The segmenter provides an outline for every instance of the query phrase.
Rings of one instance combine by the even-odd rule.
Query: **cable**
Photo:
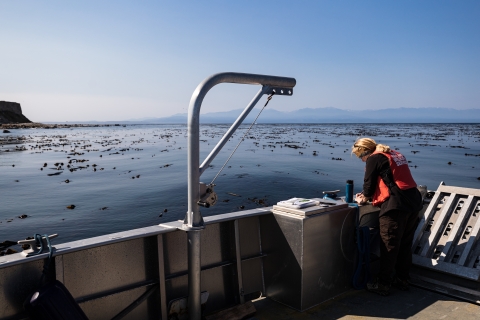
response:
[[[355,212],[352,210],[346,215],[343,221],[342,226],[340,232],[340,248],[343,256],[345,260],[352,264],[353,260],[353,259],[348,258],[348,257],[345,253],[343,246],[343,234],[345,223],[348,217],[350,216],[351,212]],[[357,209],[358,211],[358,207],[357,205]]]
[[[256,122],[256,121],[264,109],[272,98],[275,93],[276,92],[272,92],[268,97],[266,102],[264,106],[260,111],[255,119],[245,133],[235,148],[222,167],[214,178],[211,182],[210,185],[213,185],[214,182],[226,165],[238,148],[245,138],[245,137]]]

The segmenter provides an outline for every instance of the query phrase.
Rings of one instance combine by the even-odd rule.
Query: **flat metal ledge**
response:
[[[272,214],[272,207],[261,208],[253,209],[249,210],[239,211],[223,214],[212,216],[204,217],[205,224],[213,224],[222,222],[229,221],[250,217],[264,215],[268,214]]]
[[[435,194],[443,192],[453,194],[453,193],[458,194],[465,194],[472,195],[478,197],[480,197],[480,189],[468,188],[452,186],[448,186],[443,184],[442,185],[443,181],[439,186]]]
[[[266,215],[269,214],[273,214],[272,207],[266,207],[264,208],[260,208],[248,210],[232,212],[230,213],[222,214],[211,216],[204,217],[204,224],[207,225],[213,224],[240,219],[256,216]],[[162,224],[160,226],[177,228],[178,230],[187,231],[183,229],[183,220],[177,220],[179,221],[174,221]]]
[[[115,233],[75,241],[53,245],[55,249],[52,256],[55,256],[101,246],[139,238],[158,235],[175,231],[182,230],[183,221],[173,221],[157,225],[141,228]],[[205,225],[213,224],[255,216],[271,214],[272,207],[240,211],[205,217]],[[44,259],[48,258],[48,253],[44,253],[30,257],[26,257],[20,253],[0,257],[0,269],[28,262]]]
[[[53,256],[61,255],[91,248],[120,242],[134,239],[157,235],[178,230],[175,226],[163,225],[156,225],[153,226],[141,228],[115,233],[80,240],[58,244],[53,244],[54,248]],[[2,268],[24,263],[48,258],[48,252],[30,257],[26,257],[20,253],[8,255],[0,257],[0,269]]]
[[[480,279],[480,270],[474,268],[470,268],[450,263],[440,262],[435,259],[431,259],[426,257],[419,256],[413,253],[412,258],[413,264],[436,271],[455,275],[460,277],[478,282]]]

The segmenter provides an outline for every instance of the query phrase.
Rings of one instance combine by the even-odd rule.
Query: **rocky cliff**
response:
[[[15,102],[0,101],[0,124],[24,123],[31,123],[31,121],[23,115],[20,104]]]

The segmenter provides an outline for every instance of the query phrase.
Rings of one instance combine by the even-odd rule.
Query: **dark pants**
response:
[[[379,217],[381,243],[380,241],[380,270],[378,276],[380,282],[384,284],[390,284],[392,275],[395,270],[397,278],[404,280],[409,280],[409,272],[412,262],[412,253],[411,249],[415,230],[418,224],[418,212],[408,212],[397,210],[391,210]]]

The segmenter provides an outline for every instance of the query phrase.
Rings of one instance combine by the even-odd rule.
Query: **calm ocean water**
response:
[[[17,129],[0,136],[0,242],[6,240],[16,241],[37,233],[59,233],[58,243],[90,237],[182,219],[186,213],[187,191],[187,127],[182,125],[129,125],[125,127],[100,127],[57,129]],[[215,182],[218,202],[214,207],[200,210],[204,216],[254,208],[264,205],[272,205],[279,201],[293,197],[321,197],[324,190],[340,189],[343,197],[347,178],[355,181],[355,192],[361,191],[365,164],[350,154],[350,148],[357,137],[369,137],[400,151],[408,158],[415,181],[435,191],[442,180],[448,185],[475,188],[480,187],[480,124],[374,124],[260,125],[254,126]],[[240,129],[201,177],[201,181],[210,183],[246,131],[246,126]],[[201,125],[201,163],[229,127],[224,125]]]

